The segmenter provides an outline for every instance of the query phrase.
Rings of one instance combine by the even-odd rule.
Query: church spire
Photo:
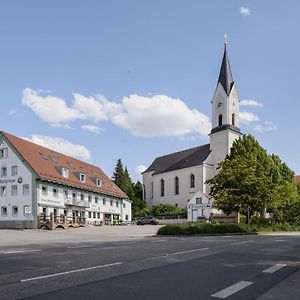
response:
[[[224,38],[224,51],[222,63],[219,76],[218,81],[223,87],[227,95],[229,95],[233,84],[234,83],[232,75],[230,66],[227,55],[227,36],[225,33]]]

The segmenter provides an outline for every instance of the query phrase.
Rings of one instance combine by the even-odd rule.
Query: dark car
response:
[[[146,224],[155,225],[159,224],[158,218],[157,220],[156,218],[149,216],[142,218],[137,221],[137,225],[144,225]]]

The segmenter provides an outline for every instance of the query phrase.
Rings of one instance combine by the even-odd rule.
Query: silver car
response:
[[[153,217],[149,216],[142,218],[137,221],[137,225],[147,225],[145,224],[155,225],[159,224],[159,220]]]

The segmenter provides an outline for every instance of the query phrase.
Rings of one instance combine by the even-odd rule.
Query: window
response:
[[[91,195],[88,195],[88,201],[91,202],[92,200],[92,199]]]
[[[1,189],[1,196],[3,197],[7,195],[7,190],[6,186],[2,186]]]
[[[16,196],[18,193],[18,186],[16,185],[12,185],[11,188],[11,194],[12,196]]]
[[[128,219],[128,215],[125,215],[125,220],[128,221],[129,217]]]
[[[160,196],[163,197],[165,193],[165,190],[164,181],[162,178],[160,181]]]
[[[7,216],[7,208],[8,207],[5,206],[1,207],[1,216],[5,216],[3,217]]]
[[[68,169],[63,167],[62,170],[62,176],[66,178],[70,177],[69,176],[69,170]]]
[[[196,198],[196,204],[202,204],[202,198],[200,197],[201,198]]]
[[[153,182],[151,182],[151,199],[153,199],[153,194],[154,190],[153,186]]]
[[[190,188],[194,188],[195,186],[195,175],[194,174],[190,174]]]
[[[93,212],[93,218],[96,218],[96,212]]]
[[[98,201],[98,197],[95,196],[95,202],[97,205]]]
[[[68,162],[67,163],[70,167],[70,168],[74,169],[74,167],[72,163]]]
[[[55,188],[53,188],[53,197],[58,197],[58,190]]]
[[[102,183],[101,179],[97,178],[96,181],[97,186],[100,186],[101,188]]]
[[[12,209],[12,215],[14,216],[18,216],[18,207],[17,206],[13,206]]]
[[[126,208],[126,204],[124,202],[123,204],[123,208]]]
[[[48,157],[42,153],[40,152],[39,151],[40,156],[45,160],[48,160]]]
[[[103,205],[106,205],[106,200],[107,199],[103,198]]]
[[[175,195],[178,195],[179,193],[179,179],[176,175],[175,180]]]
[[[83,201],[84,201],[85,196],[83,195],[85,194],[80,194],[80,200]]]
[[[7,168],[6,167],[2,167],[1,170],[1,177],[7,177]]]
[[[235,113],[233,113],[232,116],[232,125],[235,126]]]
[[[88,212],[88,217],[91,218],[92,217],[91,212]]]
[[[17,176],[18,174],[18,166],[12,166],[12,176]]]
[[[29,195],[29,184],[24,184],[23,187],[23,195]]]
[[[64,199],[68,199],[68,190],[63,190]]]
[[[8,156],[8,148],[4,148],[0,149],[0,159],[7,158]]]
[[[85,182],[86,180],[86,175],[82,173],[80,173],[80,180],[81,182]]]
[[[47,187],[46,186],[42,186],[42,195],[46,196],[47,194]]]
[[[119,203],[120,202],[116,201],[116,207],[119,207]]]
[[[110,206],[113,206],[113,202],[114,201],[110,200]]]
[[[100,219],[100,213],[98,211],[97,216],[97,218]]]
[[[50,156],[49,154],[50,159],[54,162],[57,162],[56,158],[54,156]]]
[[[218,118],[218,126],[221,126],[222,124],[222,115],[220,114]]]
[[[76,193],[74,191],[72,194],[72,199],[75,200],[76,200]]]

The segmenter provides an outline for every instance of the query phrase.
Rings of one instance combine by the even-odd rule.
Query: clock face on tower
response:
[[[223,106],[222,102],[219,102],[217,106],[219,107],[217,108],[221,108]]]

